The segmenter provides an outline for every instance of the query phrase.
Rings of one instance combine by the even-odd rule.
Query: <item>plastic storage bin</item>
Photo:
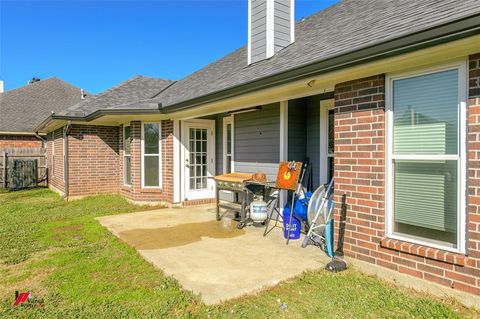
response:
[[[298,239],[300,238],[300,234],[301,226],[300,220],[294,215],[292,219],[292,223],[290,231],[290,237],[289,239],[293,240]],[[284,232],[284,238],[287,239],[290,216],[290,207],[284,207],[283,212],[283,220],[284,228],[283,226]]]

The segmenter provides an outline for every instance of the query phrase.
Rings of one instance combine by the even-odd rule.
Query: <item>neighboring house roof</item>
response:
[[[204,102],[211,96],[219,96],[218,99],[232,96],[235,89],[242,93],[248,92],[240,89],[248,86],[250,91],[261,89],[260,82],[275,84],[277,78],[290,72],[298,77],[306,74],[303,68],[314,67],[318,73],[317,64],[321,63],[339,65],[342,58],[351,60],[350,54],[364,50],[368,52],[371,48],[378,48],[384,44],[399,40],[398,47],[409,45],[399,41],[410,36],[409,41],[419,41],[417,34],[440,28],[431,34],[438,38],[447,33],[456,34],[449,29],[440,29],[445,25],[455,25],[455,31],[474,28],[469,25],[455,22],[467,18],[475,20],[468,22],[478,28],[480,20],[480,1],[476,0],[420,0],[373,0],[367,1],[345,0],[296,23],[295,28],[295,42],[268,59],[247,66],[247,46],[243,47],[214,62],[200,70],[172,84],[153,98],[123,103],[115,108],[123,110],[141,111],[150,109],[155,111],[161,104],[163,112],[168,112],[178,107],[191,107]],[[88,118],[88,115],[102,110],[103,106],[99,105],[97,109],[91,108],[85,109],[84,118]],[[76,112],[65,112],[64,116],[83,116]]]
[[[22,87],[1,93],[0,94],[0,132],[7,132],[12,133],[16,132],[23,133],[29,132],[34,133],[35,129],[39,122],[43,120],[53,112],[57,112],[62,111],[75,104],[83,100],[81,96],[81,89],[54,77],[38,81]],[[88,96],[88,92],[84,92]]]
[[[174,81],[138,75],[127,80],[111,88],[106,90],[92,98],[81,102],[61,112],[57,113],[59,115],[69,115],[84,116],[100,109],[113,109],[120,108],[122,105],[127,104],[141,100],[153,98],[165,89],[169,87]]]

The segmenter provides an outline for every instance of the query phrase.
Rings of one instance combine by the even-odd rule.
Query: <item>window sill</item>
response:
[[[141,193],[163,193],[163,190],[160,188],[141,188]]]
[[[381,247],[410,254],[430,259],[461,266],[465,266],[467,257],[462,254],[451,252],[439,249],[415,244],[399,240],[389,238],[385,238],[380,241]]]

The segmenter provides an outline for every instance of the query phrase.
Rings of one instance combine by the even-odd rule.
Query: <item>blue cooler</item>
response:
[[[301,226],[300,220],[297,219],[295,215],[294,215],[292,219],[292,223],[290,233],[290,237],[289,239],[293,240],[298,239],[300,238],[300,234]],[[288,205],[283,209],[284,238],[287,239],[290,216],[290,206],[289,208]]]

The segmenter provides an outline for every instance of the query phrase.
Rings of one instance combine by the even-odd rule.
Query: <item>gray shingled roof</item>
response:
[[[295,28],[295,42],[277,53],[272,58],[247,66],[247,50],[246,46],[234,52],[177,82],[164,92],[158,96],[157,100],[162,103],[164,107],[223,90],[315,62],[328,59],[367,46],[418,31],[453,20],[480,12],[480,1],[476,0],[400,0],[392,1],[378,0],[368,1],[348,0],[330,7],[296,23]]]
[[[53,77],[12,90],[0,93],[0,132],[34,132],[35,126],[53,112],[57,112],[62,111],[75,104],[81,101],[81,89],[76,87],[57,78]]]
[[[247,65],[247,47],[242,47],[196,72],[172,84],[154,98],[141,101],[126,103],[119,107],[126,109],[137,109],[156,108],[159,102],[164,108],[236,87],[317,62],[324,61],[352,52],[421,31],[480,13],[480,0],[474,0],[370,0],[345,0],[296,23],[295,28],[295,42],[280,51],[271,58],[251,65]],[[84,110],[86,115],[99,109],[89,108]],[[74,112],[65,115],[75,116]]]
[[[175,81],[143,76],[139,75],[129,79],[101,93],[90,99],[77,104],[62,112],[56,113],[59,115],[85,116],[99,109],[111,109],[122,108],[120,106],[141,100],[150,99],[156,96],[165,89],[169,87]]]

